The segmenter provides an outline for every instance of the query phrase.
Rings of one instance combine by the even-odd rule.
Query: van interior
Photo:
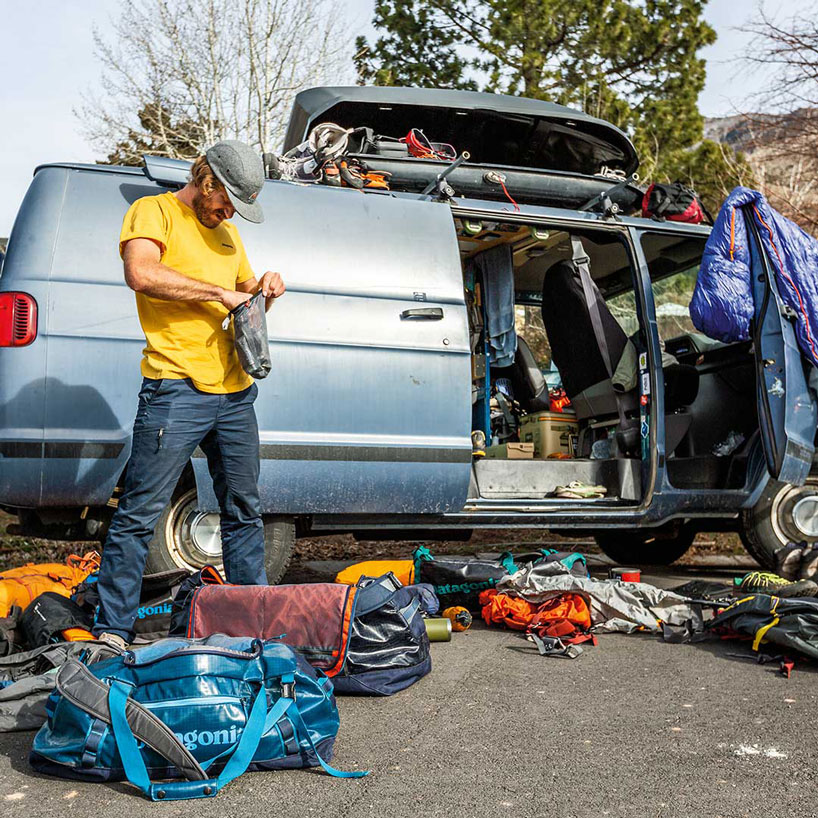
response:
[[[624,232],[571,228],[458,218],[456,224],[469,315],[472,358],[472,433],[475,455],[469,499],[502,507],[528,500],[551,503],[638,504],[642,497],[650,459],[650,431],[654,421],[643,310],[634,288],[634,268]],[[670,483],[679,488],[739,488],[744,485],[752,438],[757,433],[754,364],[749,343],[726,345],[696,333],[687,313],[705,241],[702,236],[644,233],[643,247],[648,263],[663,354],[665,454]]]

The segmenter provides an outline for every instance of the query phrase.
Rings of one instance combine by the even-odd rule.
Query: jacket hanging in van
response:
[[[813,364],[818,365],[818,276],[814,273],[818,267],[818,241],[771,207],[761,193],[739,186],[733,190],[723,204],[707,241],[690,308],[690,316],[696,328],[710,337],[729,343],[749,339],[754,310],[750,248],[744,206],[749,207],[758,230],[763,247],[770,259],[781,299],[794,313],[797,339],[802,352]]]

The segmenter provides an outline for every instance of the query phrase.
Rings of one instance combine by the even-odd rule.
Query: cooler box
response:
[[[541,412],[522,416],[519,432],[520,441],[534,444],[534,459],[547,459],[549,455],[560,454],[574,457],[574,448],[578,433],[578,422],[575,415],[567,413]]]

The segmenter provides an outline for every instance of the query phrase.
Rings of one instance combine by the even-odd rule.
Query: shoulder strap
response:
[[[189,780],[202,780],[208,777],[196,759],[161,720],[136,701],[128,699],[126,718],[129,728],[135,736],[165,758]],[[108,698],[109,687],[94,675],[79,661],[71,659],[59,671],[56,681],[57,691],[70,702],[91,716],[109,724],[113,723]]]
[[[364,615],[380,607],[393,597],[395,593],[403,587],[392,572],[388,573],[376,579],[362,578],[358,583],[356,595],[356,606],[355,611],[356,615]],[[360,585],[366,579],[366,584]]]
[[[613,379],[614,371],[602,322],[599,302],[601,294],[590,276],[589,259],[579,238],[572,235],[572,260],[579,273],[585,300],[597,345],[600,351],[609,379]],[[623,430],[627,425],[626,417],[619,392],[613,389],[620,421],[620,426]]]
[[[509,551],[504,551],[501,555],[498,561],[501,566],[511,575],[517,573],[518,569],[514,560],[512,553]]]
[[[238,743],[218,776],[210,779],[152,783],[126,713],[132,703],[129,686],[116,680],[112,682],[108,697],[112,729],[127,778],[152,800],[178,800],[214,796],[227,784],[245,772],[252,761],[264,734],[285,715],[290,718],[301,743],[306,742],[325,771],[334,777],[355,778],[367,775],[367,771],[345,772],[335,769],[321,757],[300,714],[295,698],[295,677],[291,674],[281,677],[282,686],[292,691],[291,695],[281,696],[269,712],[267,705],[267,691],[264,685],[260,685]],[[205,765],[206,767],[225,754],[220,754]]]
[[[177,800],[215,796],[222,787],[246,771],[260,743],[267,718],[266,689],[261,684],[252,705],[245,726],[234,750],[218,777],[183,781],[152,783],[127,715],[127,710],[132,702],[129,696],[131,687],[120,681],[113,679],[107,697],[111,719],[112,731],[127,779],[152,800]],[[282,716],[286,708],[282,703],[292,704],[292,700],[280,699],[277,703]]]

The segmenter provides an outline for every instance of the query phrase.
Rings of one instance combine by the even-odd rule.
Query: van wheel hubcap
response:
[[[791,541],[818,541],[818,485],[815,478],[809,478],[807,483],[802,487],[788,486],[781,491],[774,501],[772,511],[772,523],[777,537],[783,545]]]
[[[222,553],[220,531],[220,516],[216,513],[203,513],[196,509],[197,493],[195,488],[184,493],[174,504],[165,526],[165,541],[171,558],[180,568],[191,569],[198,569],[209,563],[220,567],[222,560]]]

